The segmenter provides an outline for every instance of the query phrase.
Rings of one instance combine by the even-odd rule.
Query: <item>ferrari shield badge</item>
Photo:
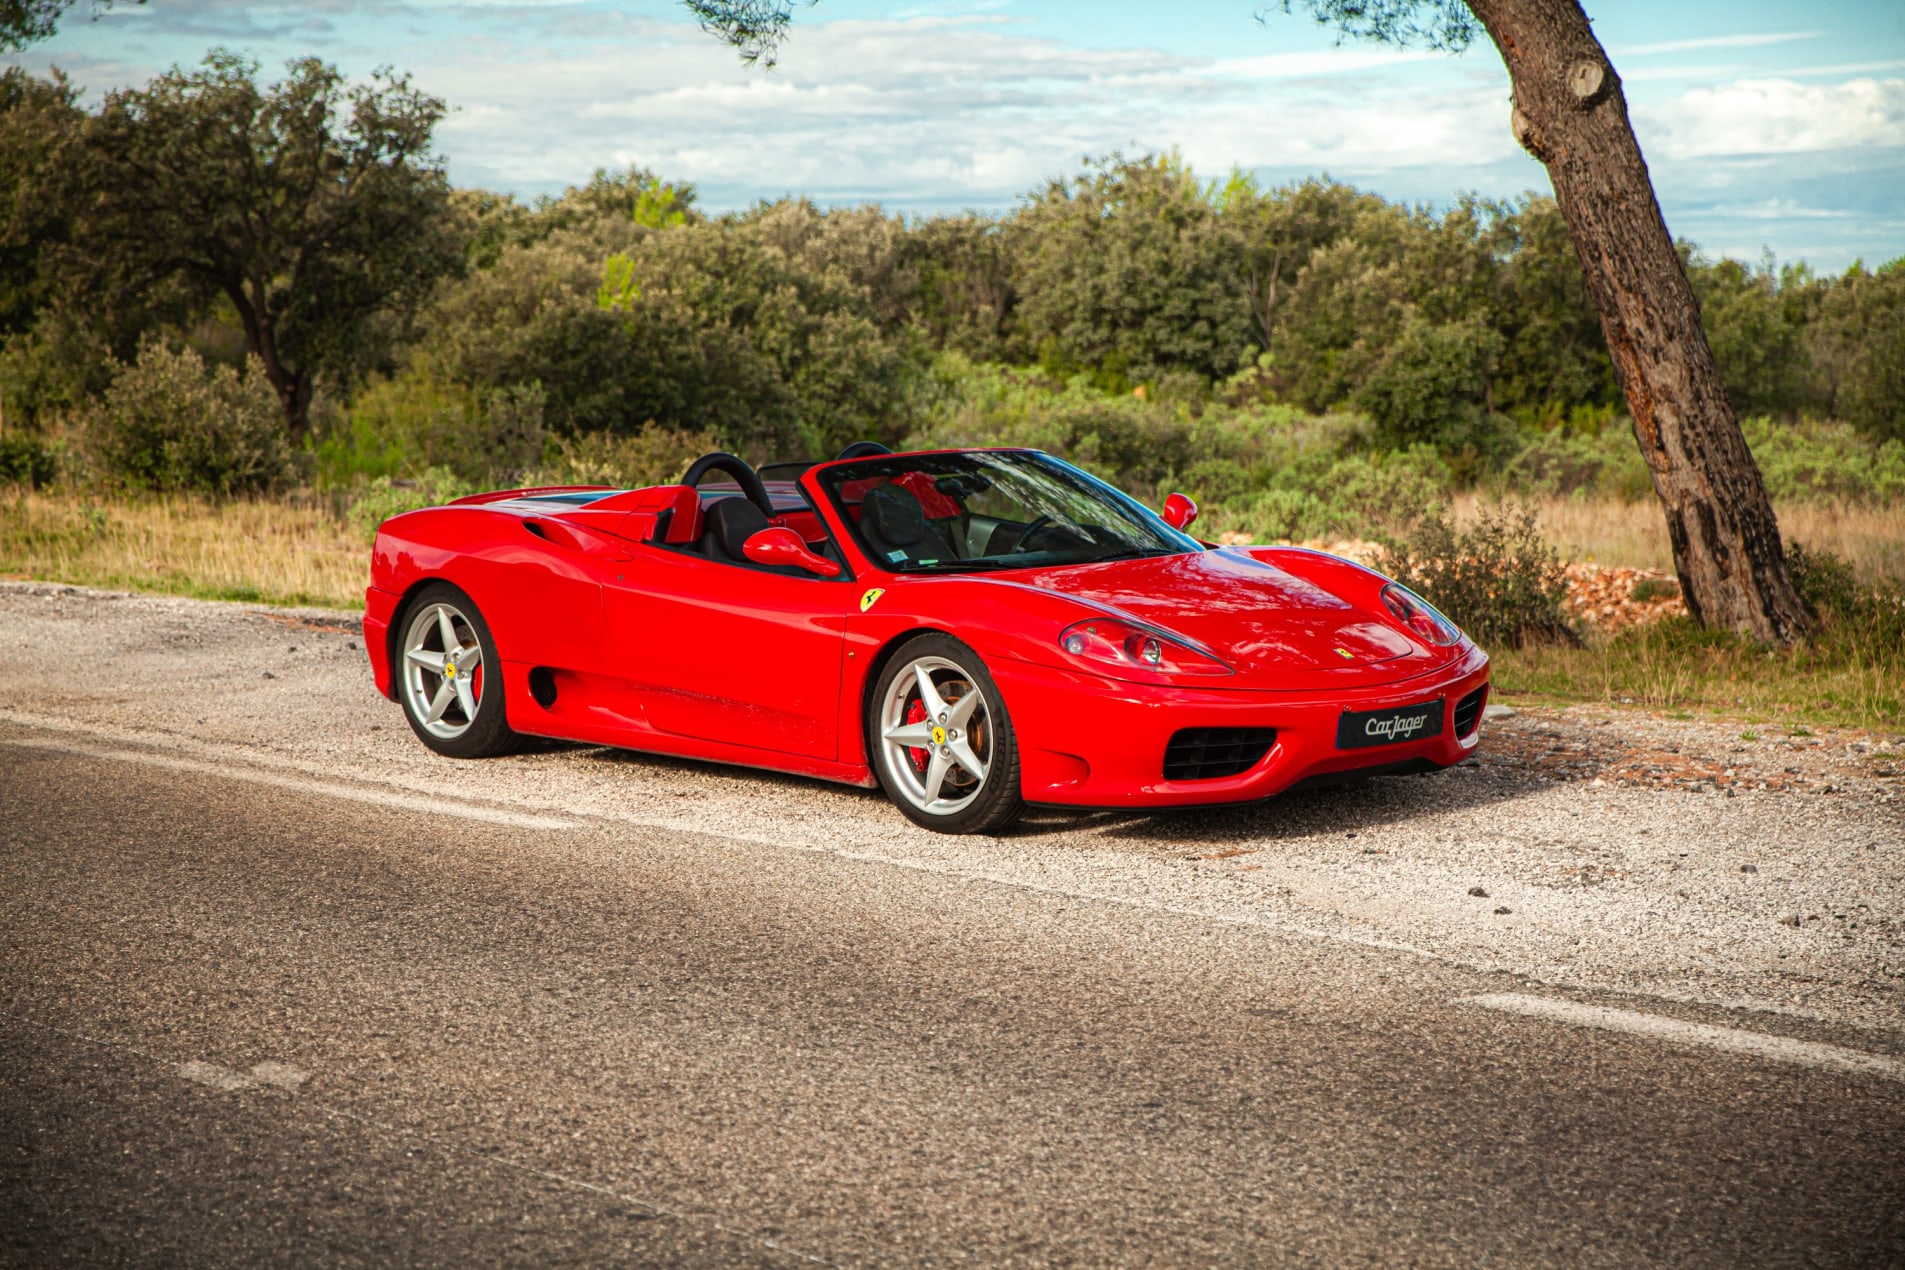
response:
[[[1354,660],[1354,654],[1348,650],[1339,646],[1333,649],[1338,655],[1347,660]]]
[[[873,604],[879,600],[884,593],[884,588],[870,588],[862,595],[859,605],[860,609],[863,613],[870,609]]]

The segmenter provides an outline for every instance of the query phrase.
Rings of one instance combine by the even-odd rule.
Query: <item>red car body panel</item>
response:
[[[735,488],[668,486],[609,494],[579,506],[549,498],[576,490],[502,491],[392,518],[378,531],[363,630],[377,688],[393,698],[392,659],[405,598],[433,580],[460,587],[484,614],[500,657],[507,721],[518,732],[778,770],[872,787],[863,717],[870,678],[898,645],[919,632],[944,631],[971,645],[990,669],[1020,742],[1023,797],[1034,803],[1090,807],[1177,806],[1257,800],[1314,777],[1408,764],[1454,765],[1475,748],[1479,726],[1458,736],[1449,712],[1472,695],[1476,718],[1488,684],[1488,657],[1465,638],[1452,647],[1429,646],[1391,617],[1377,596],[1386,579],[1347,560],[1297,548],[1224,549],[1104,563],[983,573],[893,573],[878,567],[821,493],[811,468],[798,483],[768,482],[779,524],[847,563],[843,577],[795,576],[712,560],[685,548],[699,537],[704,502]],[[1206,647],[1236,673],[1175,678],[1145,669],[1112,675],[1061,650],[1060,632],[1090,617],[1115,617],[1163,628]],[[1163,773],[1165,747],[1180,728],[1276,728],[1276,741],[1261,761],[1236,776],[1172,782]],[[1443,699],[1446,720],[1438,736],[1345,751],[1335,744],[1341,714]],[[556,698],[545,708],[529,690],[529,671],[548,668]]]

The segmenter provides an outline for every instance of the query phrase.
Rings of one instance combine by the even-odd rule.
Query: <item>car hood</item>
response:
[[[1402,679],[1431,670],[1455,655],[1455,650],[1426,647],[1377,615],[1315,582],[1270,562],[1239,552],[1221,549],[1166,557],[1048,568],[1013,574],[1014,581],[1102,606],[1197,641],[1229,663],[1241,677],[1234,686],[1292,688],[1318,683]]]

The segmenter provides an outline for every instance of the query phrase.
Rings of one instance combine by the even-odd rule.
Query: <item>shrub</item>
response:
[[[1505,503],[1484,510],[1474,527],[1459,531],[1446,513],[1425,517],[1409,536],[1386,547],[1376,566],[1429,599],[1480,643],[1514,646],[1546,642],[1579,643],[1565,615],[1566,579],[1560,556],[1540,535],[1536,512],[1524,505]]]
[[[196,492],[218,497],[278,491],[298,479],[298,456],[289,444],[283,411],[258,362],[249,363],[244,375],[228,366],[211,367],[191,348],[175,352],[156,342],[143,346],[134,365],[117,364],[105,394],[87,408],[84,424],[89,447],[105,471],[130,487],[150,490]]]
[[[1675,598],[1680,595],[1681,589],[1677,579],[1645,577],[1635,581],[1630,590],[1630,597],[1634,602],[1647,603]]]
[[[426,362],[419,362],[394,379],[376,381],[359,394],[342,426],[322,439],[317,446],[319,483],[327,487],[351,486],[359,477],[403,477],[441,466],[467,485],[509,485],[540,462],[544,447],[544,393],[534,382],[478,390],[446,381]]]
[[[524,477],[526,484],[608,485],[623,488],[637,488],[676,481],[696,457],[725,447],[715,433],[665,429],[652,424],[633,436],[614,436],[600,433],[556,441],[542,466]]]
[[[1524,496],[1535,494],[1568,495],[1601,495],[1635,502],[1653,495],[1651,476],[1631,432],[1624,424],[1618,427],[1604,427],[1593,433],[1579,433],[1570,428],[1543,432],[1530,439],[1501,469],[1501,484]]]
[[[1476,319],[1438,325],[1412,318],[1387,348],[1350,399],[1372,419],[1379,443],[1398,448],[1427,443],[1446,456],[1471,455],[1470,465],[1498,461],[1512,444],[1512,424],[1487,410],[1485,386],[1501,355],[1501,338]]]
[[[442,504],[476,491],[460,480],[454,472],[444,467],[431,467],[412,480],[396,480],[386,476],[371,481],[355,498],[346,512],[346,521],[367,541],[374,540],[377,529],[387,519],[409,511]]]
[[[53,454],[39,437],[31,435],[13,434],[0,437],[0,484],[14,484],[37,488],[51,483],[57,473],[57,463]]]
[[[1815,500],[1878,505],[1905,498],[1905,440],[1872,441],[1847,424],[1817,421],[1788,425],[1760,416],[1742,421],[1743,430],[1773,499],[1796,501]]]

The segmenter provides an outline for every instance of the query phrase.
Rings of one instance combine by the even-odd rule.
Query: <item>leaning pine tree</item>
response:
[[[1770,498],[1726,396],[1690,284],[1659,209],[1616,73],[1576,0],[1283,0],[1285,12],[1297,5],[1351,37],[1459,51],[1485,30],[1506,63],[1513,91],[1512,128],[1519,142],[1545,165],[1589,285],[1644,456],[1666,515],[1676,566],[1689,610],[1697,621],[1771,641],[1791,641],[1807,628],[1806,612],[1790,577]],[[792,15],[787,0],[684,0],[705,28],[734,44],[748,61],[772,60]]]
[[[1513,97],[1511,124],[1516,139],[1546,167],[1586,277],[1644,457],[1664,508],[1677,571],[1689,610],[1701,624],[1733,629],[1767,641],[1790,641],[1805,630],[1807,614],[1788,573],[1773,508],[1722,384],[1688,277],[1671,240],[1629,117],[1620,81],[1578,0],[1302,0],[1311,14],[1355,37],[1460,50],[1472,40],[1478,23],[1498,48],[1510,75]]]

